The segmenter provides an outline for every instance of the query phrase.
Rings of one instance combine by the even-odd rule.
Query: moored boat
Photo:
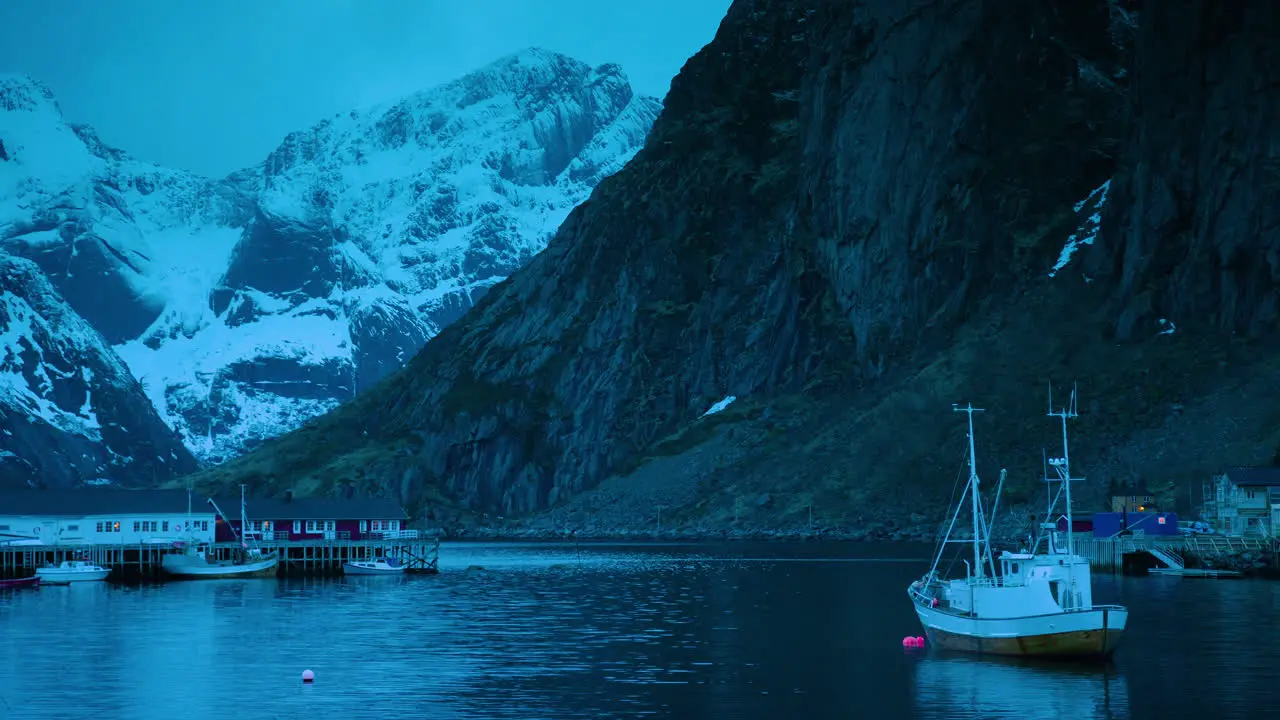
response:
[[[1046,466],[1045,483],[1060,485],[1052,496],[1038,537],[1029,551],[1003,552],[996,561],[991,550],[989,525],[982,508],[976,465],[973,414],[982,411],[970,405],[955,411],[968,413],[969,479],[929,572],[907,589],[931,645],[944,649],[1003,655],[1090,658],[1105,658],[1114,653],[1122,637],[1129,616],[1126,607],[1092,603],[1091,567],[1087,559],[1075,553],[1069,528],[1073,527],[1070,494],[1070,483],[1080,479],[1070,477],[1067,420],[1078,416],[1074,390],[1069,407],[1048,415],[1061,419],[1063,432],[1063,457],[1048,461],[1057,477],[1050,477]],[[945,579],[937,568],[948,543],[971,543],[972,561],[965,559],[965,576]],[[972,540],[951,540],[966,494],[972,509]],[[1066,531],[1058,531],[1058,500],[1065,505]]]
[[[249,546],[249,539],[243,537],[231,527],[239,546],[230,559],[217,560],[212,547],[205,543],[185,542],[174,543],[179,551],[161,556],[161,567],[168,574],[176,578],[193,579],[215,579],[238,578],[276,577],[279,560],[278,553],[270,552],[264,553],[254,540],[254,547]],[[241,485],[241,528],[249,528],[244,494],[245,486]],[[211,498],[208,501],[223,519],[227,517]],[[188,512],[190,515],[190,497]]]
[[[351,575],[399,575],[405,572],[406,566],[402,564],[395,558],[377,558],[369,560],[344,562],[343,567],[344,574]]]
[[[175,577],[190,579],[209,579],[275,577],[277,573],[278,557],[275,553],[266,554],[242,547],[235,557],[225,560],[217,560],[212,557],[208,545],[190,545],[185,547],[183,552],[167,554],[162,557],[161,566],[165,572]]]
[[[42,583],[52,585],[63,585],[82,582],[95,582],[105,580],[111,570],[88,562],[76,560],[62,561],[56,566],[37,567],[36,576]]]
[[[0,589],[13,589],[30,588],[39,587],[41,580],[39,575],[30,577],[14,579],[0,579]]]

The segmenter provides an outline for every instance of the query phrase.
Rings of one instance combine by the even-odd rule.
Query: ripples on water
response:
[[[600,717],[795,718],[1215,718],[1274,716],[1280,652],[1276,648],[1280,586],[1261,582],[1099,578],[1097,597],[1131,605],[1130,635],[1112,667],[1088,667],[1004,662],[902,651],[900,637],[920,632],[903,588],[921,572],[922,558],[856,557],[876,550],[851,546],[574,546],[476,544],[445,546],[439,577],[197,581],[141,587],[95,585],[0,593],[0,718],[331,718],[596,718]],[[298,682],[304,668],[317,672],[314,686]]]

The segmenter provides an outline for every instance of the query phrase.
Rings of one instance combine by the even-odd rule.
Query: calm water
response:
[[[1272,716],[1280,695],[1280,582],[1099,577],[1096,598],[1131,606],[1130,634],[1112,666],[1099,668],[1017,664],[902,650],[901,637],[920,633],[903,588],[920,573],[925,550],[809,545],[588,546],[465,544],[442,549],[440,576],[302,581],[245,580],[199,581],[135,588],[101,585],[0,593],[0,718],[164,718],[584,718],[649,716],[699,718],[1110,718],[1223,718]],[[299,673],[315,670],[316,684],[302,686]]]

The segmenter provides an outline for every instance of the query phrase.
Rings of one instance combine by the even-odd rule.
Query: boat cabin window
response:
[[[1019,573],[1019,563],[1015,561],[1010,563],[1010,571],[1013,575]]]

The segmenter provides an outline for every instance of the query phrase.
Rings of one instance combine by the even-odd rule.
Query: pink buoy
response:
[[[311,683],[314,679],[314,675],[313,671],[308,669],[302,673],[302,682],[307,683]]]
[[[920,647],[920,648],[924,647],[925,643],[925,638],[921,636],[916,636],[914,640],[915,647]]]
[[[906,636],[908,637],[904,637],[902,643],[903,647],[912,647],[914,644],[914,638],[910,636]]]

